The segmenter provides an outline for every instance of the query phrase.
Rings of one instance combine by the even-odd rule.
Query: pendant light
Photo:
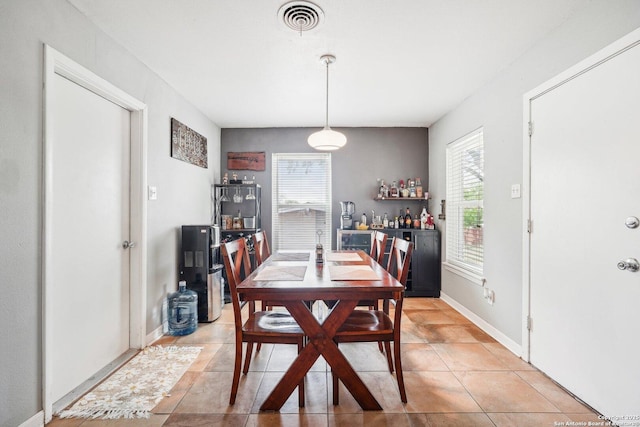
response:
[[[308,144],[316,150],[327,151],[336,150],[342,147],[346,144],[347,140],[345,135],[337,131],[332,130],[329,126],[328,120],[329,100],[329,65],[336,60],[335,56],[327,54],[321,57],[321,62],[326,65],[326,115],[325,126],[323,130],[311,134],[308,138]]]

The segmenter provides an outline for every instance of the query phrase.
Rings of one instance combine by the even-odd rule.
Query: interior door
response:
[[[615,416],[638,413],[640,406],[640,366],[638,362],[640,321],[640,272],[619,269],[616,264],[629,258],[640,259],[640,229],[624,226],[627,217],[640,217],[640,55],[640,47],[636,45],[609,58],[531,101],[533,132],[530,143],[531,161],[530,308],[532,327],[530,334],[530,362],[604,415]]]
[[[52,87],[53,146],[52,155],[52,279],[47,285],[53,287],[51,302],[52,323],[46,326],[51,329],[52,400],[55,402],[129,349],[129,251],[122,248],[122,242],[129,237],[130,129],[130,112],[84,88],[56,74]]]

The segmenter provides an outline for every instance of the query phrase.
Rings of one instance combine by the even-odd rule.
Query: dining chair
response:
[[[392,302],[395,306],[393,320],[391,317],[389,307],[389,300],[385,300],[383,304],[383,310],[354,310],[337,332],[334,339],[337,343],[370,342],[384,342],[390,372],[393,373],[394,363],[399,390],[402,402],[407,402],[402,369],[400,345],[401,322],[403,299],[403,294]],[[404,286],[406,285],[413,249],[413,242],[394,237],[392,243],[387,267],[387,271],[391,274]],[[336,406],[339,401],[337,376],[333,374],[333,402]],[[391,355],[391,342],[393,342],[393,362]]]
[[[383,263],[385,252],[388,236],[387,234],[380,231],[374,230],[371,237],[371,245],[370,256],[374,259],[381,265],[383,265]],[[379,304],[377,300],[360,300],[357,305],[360,306],[365,306],[372,310],[378,310]],[[380,344],[380,349],[382,352],[382,347]]]
[[[372,234],[372,242],[371,246],[370,255],[373,258],[381,265],[383,265],[385,252],[388,236],[387,234],[380,231],[375,230]]]
[[[261,265],[271,254],[270,249],[265,230],[252,235],[253,244],[255,252],[255,257],[256,267]]]
[[[270,257],[271,253],[265,230],[252,235],[251,237],[253,244],[255,260],[255,266],[256,268],[262,264],[266,259]],[[274,306],[279,305],[272,302],[266,301],[261,301],[261,306],[263,311],[267,311],[271,310]],[[259,352],[261,349],[261,343],[257,343],[256,351]]]
[[[245,375],[248,371],[254,343],[293,344],[298,346],[298,353],[303,350],[305,339],[304,333],[293,318],[287,313],[268,311],[255,311],[255,303],[241,303],[237,291],[237,286],[244,278],[250,274],[250,259],[245,239],[239,239],[221,244],[221,250],[227,275],[233,308],[235,331],[235,341],[236,347],[233,380],[229,404],[234,405],[238,388],[242,363],[243,343],[247,343],[243,372]],[[298,386],[299,406],[304,408],[304,379]],[[243,321],[243,308],[248,305],[248,312],[247,319]]]

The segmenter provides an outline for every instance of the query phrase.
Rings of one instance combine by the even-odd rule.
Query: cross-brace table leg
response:
[[[295,319],[310,340],[262,405],[260,410],[279,410],[321,354],[335,373],[364,410],[382,410],[381,406],[354,370],[333,340],[334,335],[357,305],[357,300],[341,300],[333,308],[324,322],[321,325],[303,301],[285,301],[284,305]]]

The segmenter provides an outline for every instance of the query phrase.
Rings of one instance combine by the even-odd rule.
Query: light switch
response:
[[[511,187],[511,198],[515,199],[521,197],[521,189],[520,184],[513,184]]]
[[[149,186],[148,189],[148,200],[157,200],[157,187],[153,186]]]

